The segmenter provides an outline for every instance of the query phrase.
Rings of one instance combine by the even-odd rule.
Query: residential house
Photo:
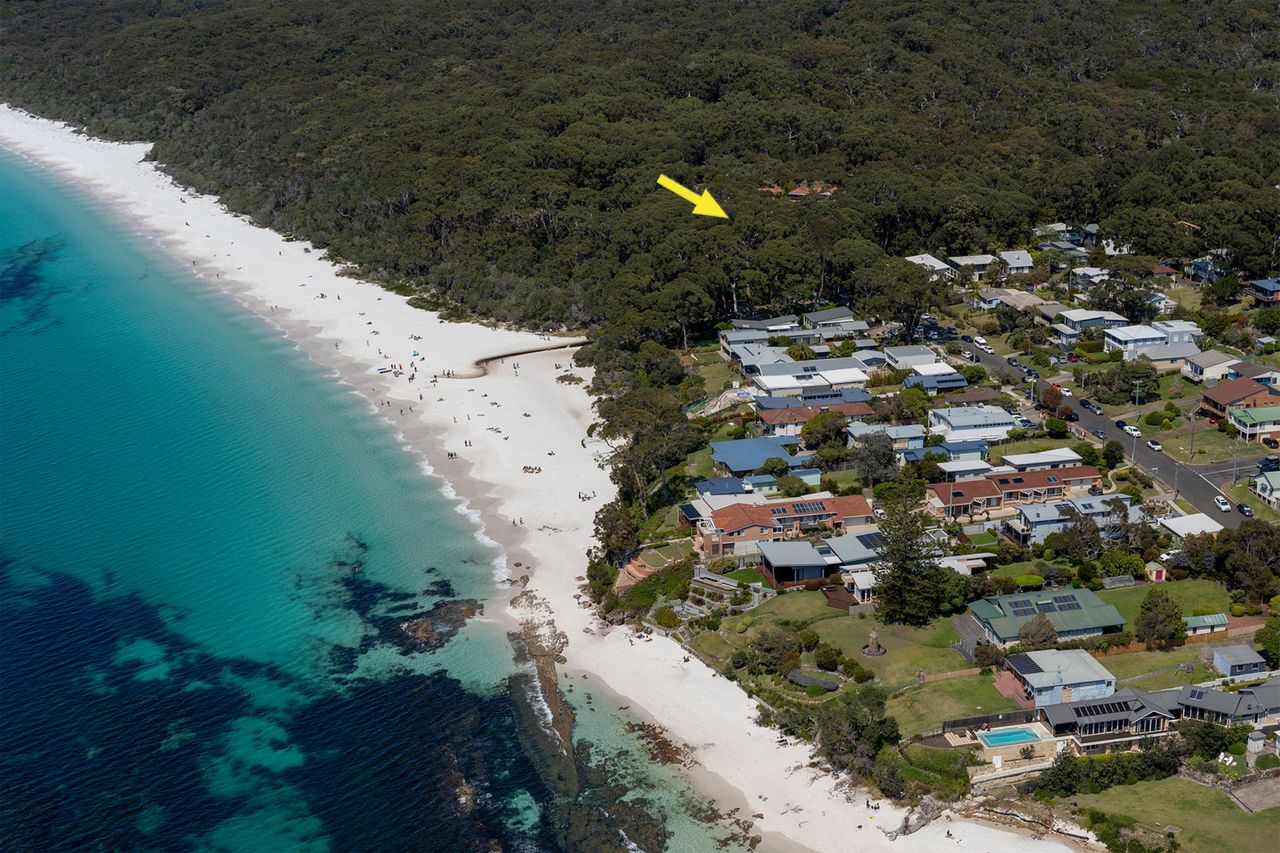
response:
[[[1004,455],[1002,464],[1020,471],[1046,470],[1056,468],[1079,466],[1082,460],[1079,454],[1069,448],[1063,447],[1034,453]]]
[[[959,272],[963,272],[967,270],[974,281],[981,281],[986,276],[991,265],[996,259],[994,255],[986,254],[963,256],[952,256],[947,259],[948,263]]]
[[[845,403],[868,402],[875,398],[865,389],[847,388],[835,391],[829,390],[801,394],[796,397],[755,397],[755,404],[758,410],[779,408],[818,407]]]
[[[931,274],[931,280],[942,278],[948,280],[954,280],[957,270],[929,253],[912,256],[908,256],[906,260],[917,265],[922,266],[929,270]]]
[[[1068,702],[1104,698],[1115,694],[1116,678],[1086,651],[1078,649],[1063,650],[1049,649],[1011,655],[1006,663],[1008,669],[1023,687],[1027,698],[1034,700],[1036,708]]]
[[[1195,535],[1210,534],[1215,534],[1223,529],[1223,525],[1204,513],[1196,513],[1183,516],[1159,519],[1159,525],[1165,529],[1171,536],[1175,546],[1180,545],[1184,538]]]
[[[1187,364],[1191,358],[1200,353],[1198,346],[1193,343],[1161,344],[1140,354],[1150,360],[1157,371],[1163,373],[1178,371]]]
[[[1176,702],[1179,707],[1181,719],[1204,720],[1222,725],[1247,724],[1259,722],[1267,713],[1268,709],[1260,702],[1254,692],[1243,690],[1232,692],[1190,685],[1179,690]],[[1219,652],[1214,651],[1215,666]],[[1266,671],[1263,665],[1257,672]]]
[[[823,200],[830,198],[838,190],[837,186],[820,181],[801,181],[797,186],[786,194],[788,199],[795,201],[803,200],[811,197]]]
[[[1280,389],[1273,389],[1250,378],[1242,377],[1221,382],[1214,386],[1203,390],[1199,409],[1212,416],[1219,418],[1226,417],[1231,408],[1252,408],[1276,405],[1280,400]]]
[[[987,441],[945,441],[941,443],[927,447],[922,444],[918,447],[900,450],[898,456],[900,464],[922,461],[926,456],[930,455],[950,461],[980,461],[986,459],[988,451]]]
[[[1074,348],[1078,342],[1083,331],[1092,328],[1104,330],[1123,326],[1128,323],[1128,319],[1114,312],[1064,308],[1055,315],[1060,318],[1060,322],[1052,323],[1051,328],[1055,332],[1057,343],[1064,349]]]
[[[761,434],[769,436],[798,436],[806,423],[823,412],[836,412],[848,418],[860,420],[874,415],[874,409],[866,403],[839,403],[821,406],[804,406],[764,409],[757,412],[757,418],[761,425]]]
[[[1131,325],[1107,329],[1104,334],[1104,351],[1121,351],[1125,360],[1132,360],[1141,355],[1146,355],[1154,361],[1170,362],[1175,360],[1184,361],[1200,352],[1195,343],[1201,335],[1199,327],[1194,323],[1187,321],[1158,321],[1150,325]]]
[[[833,308],[810,312],[803,315],[804,325],[809,328],[818,329],[825,326],[834,325],[853,321],[854,317],[853,312],[846,307],[835,307]]]
[[[1089,252],[1068,241],[1060,240],[1039,242],[1036,247],[1038,251],[1056,253],[1062,257],[1067,264],[1078,264],[1087,263],[1089,256]]]
[[[1280,471],[1271,471],[1257,474],[1251,480],[1251,490],[1270,507],[1280,509]]]
[[[1229,423],[1236,427],[1241,437],[1248,441],[1262,441],[1262,439],[1271,437],[1280,438],[1280,404],[1250,408],[1231,408],[1228,415]]]
[[[731,321],[733,328],[739,330],[763,331],[776,333],[799,328],[799,318],[795,315],[783,315],[774,317],[756,320],[746,319],[735,319]]]
[[[903,381],[903,387],[918,387],[932,395],[948,391],[961,390],[968,387],[968,381],[952,367],[948,364],[939,362],[931,364],[916,365],[911,368],[912,374]]]
[[[1100,473],[1093,466],[1076,466],[1065,468],[1019,472],[992,472],[987,479],[992,482],[1001,493],[1003,506],[1009,507],[1025,503],[1037,503],[1057,500],[1081,493],[1093,486],[1102,484]]]
[[[1060,303],[1052,302],[1046,302],[1032,308],[1036,322],[1046,325],[1052,326],[1056,321],[1059,316],[1072,309],[1068,306]],[[1123,322],[1128,323],[1127,319],[1123,319]]]
[[[953,520],[963,516],[971,518],[986,516],[1002,507],[1002,493],[990,479],[985,477],[977,479],[969,479],[925,485],[925,508],[933,516],[947,520]]]
[[[945,482],[953,482],[984,477],[992,471],[993,467],[990,463],[980,460],[959,460],[955,461],[943,461],[938,463],[939,468],[943,473]]]
[[[1030,273],[1033,268],[1033,260],[1031,254],[1025,250],[1000,251],[999,256],[1006,264],[1008,274],[1013,275]]]
[[[787,353],[787,348],[757,343],[736,344],[729,348],[729,358],[737,364],[739,371],[745,376],[759,375],[762,366],[783,363],[792,363],[793,361]]]
[[[745,489],[748,494],[770,497],[778,495],[780,490],[777,485],[778,478],[773,475],[765,474],[755,474],[744,477],[742,482]],[[822,471],[817,468],[801,468],[790,471],[787,476],[794,477],[810,488],[817,488],[821,485]]]
[[[904,370],[918,365],[931,364],[939,361],[937,354],[927,346],[915,345],[888,347],[884,350],[888,368],[892,370]]]
[[[848,527],[873,523],[873,516],[869,502],[861,496],[810,495],[806,497],[766,501],[762,503],[737,503],[722,507],[694,521],[694,545],[704,559],[758,553],[760,542],[791,540],[817,530],[830,530],[840,533]]]
[[[1215,648],[1213,652],[1213,667],[1225,676],[1232,677],[1267,672],[1265,660],[1249,646],[1244,644],[1228,646]]]
[[[813,346],[821,344],[823,338],[817,331],[795,327],[786,329],[770,330],[759,328],[735,328],[719,331],[719,336],[721,354],[727,359],[732,359],[734,347],[745,345],[768,346],[768,339],[777,337],[786,338],[791,344],[798,343]]]
[[[1001,522],[1001,533],[1015,543],[1025,546],[1044,543],[1048,536],[1065,530],[1084,518],[1092,520],[1106,536],[1116,525],[1116,502],[1123,504],[1126,509],[1126,519],[1136,520],[1142,516],[1141,508],[1131,507],[1131,497],[1121,494],[1072,498],[1056,503],[1035,503],[1016,506],[1014,515]]]
[[[844,534],[817,541],[801,541],[760,543],[761,572],[770,586],[782,588],[844,572],[870,572],[870,566],[879,560],[878,547],[883,540],[876,525],[850,526]],[[868,600],[875,585],[864,583]]]
[[[1071,284],[1075,287],[1087,290],[1106,281],[1111,277],[1108,269],[1086,266],[1071,269],[1070,279]]]
[[[711,442],[712,460],[733,474],[740,475],[751,473],[763,466],[770,458],[780,458],[785,460],[791,468],[805,467],[810,460],[806,457],[791,455],[787,449],[799,444],[799,438],[792,436],[773,436]]]
[[[809,393],[841,390],[847,388],[863,388],[870,379],[857,359],[850,357],[811,361],[768,364],[760,366],[758,375],[753,377],[753,384],[767,396],[798,396]]]
[[[1224,264],[1212,255],[1195,259],[1188,265],[1185,271],[1186,275],[1194,281],[1209,282],[1215,282],[1227,275],[1229,271]]]
[[[1177,307],[1178,303],[1163,293],[1154,293],[1145,302],[1152,316],[1166,316],[1172,313]]]
[[[1171,696],[1164,701],[1156,694],[1139,691],[1132,688],[1123,688],[1109,696],[1045,706],[1038,709],[1039,717],[1055,738],[1069,738],[1080,752],[1090,754],[1130,748],[1143,739],[1163,735],[1172,731],[1171,725],[1179,715],[1167,706],[1175,704]]]
[[[1280,278],[1270,278],[1250,281],[1245,285],[1244,290],[1247,295],[1252,296],[1259,305],[1271,307],[1280,306]]]
[[[1200,383],[1215,383],[1223,379],[1227,374],[1230,367],[1241,360],[1237,357],[1215,349],[1201,352],[1189,358],[1181,370],[1181,374],[1189,380]]]
[[[1280,390],[1280,368],[1268,363],[1259,361],[1240,361],[1230,367],[1228,373],[1228,379],[1249,378],[1263,385]]]
[[[846,320],[836,323],[828,323],[815,327],[815,331],[819,333],[825,341],[842,341],[869,334],[870,327],[866,321],[854,320]],[[860,348],[875,348],[876,344],[874,340],[863,339]]]
[[[1020,311],[1029,309],[1044,304],[1045,300],[1034,294],[1023,291],[996,287],[980,288],[972,303],[974,308],[981,310],[993,310],[1002,304]]]
[[[1019,632],[1024,625],[1038,614],[1044,614],[1054,627],[1059,640],[1079,639],[1122,631],[1126,622],[1113,605],[1102,602],[1091,590],[1081,589],[1016,593],[979,599],[971,604],[970,611],[990,643],[1003,647],[1018,643]]]
[[[860,441],[867,436],[876,433],[884,433],[889,437],[895,450],[905,450],[911,448],[923,448],[925,443],[926,431],[923,425],[915,424],[892,425],[888,424],[868,424],[860,422],[851,422],[846,429],[850,445]]]
[[[699,496],[705,496],[709,495],[720,496],[739,495],[748,493],[743,479],[739,477],[714,477],[702,480],[695,484],[695,489]]]
[[[1015,417],[1005,410],[994,406],[980,405],[971,407],[931,409],[928,416],[930,431],[943,435],[949,440],[970,440],[999,441],[1007,438],[1009,431],[1016,427]]]

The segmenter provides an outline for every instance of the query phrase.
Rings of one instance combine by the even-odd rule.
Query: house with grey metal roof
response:
[[[1195,615],[1183,617],[1186,628],[1186,636],[1223,632],[1227,629],[1228,621],[1226,614],[1222,613]]]
[[[1213,666],[1225,676],[1232,677],[1253,674],[1266,671],[1266,664],[1263,658],[1247,644],[1239,644],[1230,646],[1215,648],[1213,652]]]
[[[1031,273],[1033,267],[1033,260],[1029,251],[1022,250],[999,251],[998,256],[1007,264],[1007,271],[1010,275]]]
[[[931,409],[928,414],[930,431],[943,435],[949,440],[969,440],[998,441],[1007,438],[1009,431],[1016,427],[1014,416],[1002,408],[986,405],[966,407]]]
[[[1226,376],[1230,367],[1239,362],[1240,358],[1218,350],[1214,349],[1195,354],[1187,359],[1187,363],[1181,368],[1182,375],[1188,379],[1197,383],[1219,381]]]
[[[893,370],[904,370],[919,365],[933,364],[939,360],[937,354],[929,347],[917,345],[886,347],[883,351],[889,368]]]
[[[756,320],[744,319],[735,319],[730,322],[735,329],[748,330],[759,330],[773,332],[783,331],[799,327],[799,317],[789,314]]]
[[[1172,695],[1167,703],[1155,694],[1124,688],[1104,697],[1048,705],[1038,708],[1039,716],[1055,737],[1070,737],[1083,753],[1101,752],[1130,745],[1144,738],[1168,734],[1171,725],[1179,716]]]
[[[1108,697],[1115,692],[1116,678],[1086,651],[1077,649],[1061,650],[1049,649],[1011,655],[1007,661],[1007,666],[1024,688],[1027,698],[1032,699],[1037,707],[1075,701]]]
[[[895,450],[901,450],[913,448],[923,448],[926,435],[926,431],[924,426],[917,424],[896,425],[879,423],[875,424],[869,424],[857,421],[848,424],[846,430],[850,444],[863,440],[866,436],[876,433],[883,433],[889,437],[893,444]]]
[[[818,328],[828,325],[834,325],[854,320],[854,313],[848,307],[833,307],[833,308],[805,313],[803,317],[804,325],[810,328]]]

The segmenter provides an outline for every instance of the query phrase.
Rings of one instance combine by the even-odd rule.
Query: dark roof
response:
[[[1154,713],[1169,717],[1174,716],[1161,702],[1153,701],[1153,694],[1148,694],[1129,688],[1123,688],[1110,696],[1095,699],[1045,706],[1040,709],[1048,722],[1055,727],[1079,723],[1093,723],[1111,720],[1121,720],[1132,722]]]
[[[740,494],[745,493],[741,479],[732,477],[718,477],[703,480],[698,482],[695,487],[698,494],[725,495]]]
[[[1254,289],[1271,293],[1280,292],[1280,279],[1266,279],[1254,280],[1249,283]]]
[[[1243,378],[1252,378],[1273,372],[1278,369],[1274,366],[1266,363],[1254,361],[1240,361],[1235,364],[1230,366],[1229,371]],[[1221,387],[1221,383],[1216,387]]]
[[[1177,698],[1178,704],[1187,707],[1194,707],[1235,718],[1250,716],[1263,712],[1261,706],[1255,703],[1254,696],[1249,694],[1229,693],[1219,690],[1192,685],[1183,687]]]

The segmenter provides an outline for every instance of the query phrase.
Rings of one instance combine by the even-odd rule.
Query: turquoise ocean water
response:
[[[416,644],[398,628],[407,619],[493,596],[495,556],[365,404],[266,324],[206,286],[78,189],[0,149],[0,719],[0,849],[411,850],[558,849],[565,841],[547,815],[555,797],[516,738],[508,677],[518,670],[503,628],[481,617],[435,648]],[[711,836],[688,815],[689,794],[652,769],[614,711],[578,690],[579,734],[590,733],[596,759],[609,758],[595,797],[629,799],[661,823],[669,849],[703,849]]]

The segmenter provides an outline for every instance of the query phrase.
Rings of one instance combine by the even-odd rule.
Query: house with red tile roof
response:
[[[925,489],[926,509],[936,517],[950,520],[963,516],[972,517],[989,513],[993,510],[1001,508],[1003,499],[1000,490],[986,477],[926,485]]]
[[[981,477],[927,485],[925,489],[925,507],[928,512],[938,518],[953,519],[963,516],[973,517],[1024,504],[1058,500],[1081,492],[1101,482],[1101,475],[1095,467],[1078,465],[1050,469],[1021,471],[994,471]]]
[[[1229,409],[1276,405],[1280,400],[1280,392],[1250,378],[1243,377],[1222,382],[1203,390],[1199,409],[1217,418],[1226,417]]]
[[[827,495],[784,499],[753,504],[737,503],[714,510],[708,518],[700,518],[694,526],[694,545],[705,559],[757,553],[759,542],[794,539],[812,531],[829,530],[839,535],[848,527],[873,523],[874,518],[870,504],[863,496],[831,496]]]
[[[756,416],[762,425],[762,434],[772,436],[778,435],[791,436],[798,436],[804,425],[815,416],[827,411],[836,412],[843,415],[848,419],[860,421],[875,414],[875,410],[865,402],[841,403],[818,406],[808,406],[760,410]]]

